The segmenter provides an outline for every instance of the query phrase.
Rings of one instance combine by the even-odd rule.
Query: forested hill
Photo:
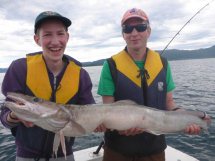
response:
[[[194,59],[212,58],[215,58],[215,45],[209,48],[205,48],[196,50],[179,50],[175,49],[167,50],[161,55],[169,60],[177,60]],[[85,66],[95,66],[102,65],[105,59],[100,59],[102,60],[99,60],[91,62],[86,62],[82,63],[84,67]],[[156,51],[160,53],[163,51]]]
[[[215,58],[215,45],[209,48],[200,49],[196,50],[178,50],[174,49],[170,50],[166,50],[162,55],[168,59],[169,60],[179,60],[190,59],[194,59],[211,58]],[[160,52],[161,54],[161,51],[157,51]]]
[[[169,60],[177,60],[194,59],[212,58],[215,58],[215,45],[209,48],[205,48],[196,50],[177,50],[175,49],[167,50],[161,55],[167,58]],[[103,64],[103,62],[107,59],[100,59],[100,60],[89,62],[82,62],[83,66],[99,66]],[[0,68],[0,73],[4,73],[7,69],[8,68]],[[163,51],[157,51],[160,53]]]

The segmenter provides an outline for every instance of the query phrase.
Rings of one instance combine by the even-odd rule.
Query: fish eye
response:
[[[34,97],[33,100],[35,102],[40,102],[42,100],[40,98],[36,97]]]

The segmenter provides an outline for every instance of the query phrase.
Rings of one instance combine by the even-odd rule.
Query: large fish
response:
[[[58,145],[64,143],[63,136],[75,137],[91,133],[101,124],[105,125],[105,127],[109,129],[122,130],[126,130],[132,128],[141,128],[150,133],[158,135],[163,134],[183,132],[187,126],[191,124],[195,124],[199,125],[202,129],[207,130],[209,123],[200,118],[206,114],[199,111],[164,111],[151,108],[142,105],[138,105],[131,101],[120,101],[110,104],[103,104],[81,105],[67,105],[57,104],[53,102],[46,101],[42,99],[21,94],[11,92],[6,96],[15,102],[5,101],[4,105],[14,112],[18,118],[31,122],[38,126],[42,128],[53,132],[57,134],[53,145],[55,153],[56,153]]]

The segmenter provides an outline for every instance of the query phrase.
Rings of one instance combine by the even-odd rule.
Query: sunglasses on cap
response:
[[[122,26],[122,30],[124,33],[128,33],[127,34],[132,32],[134,28],[139,32],[144,32],[147,28],[147,24],[140,24],[136,25],[132,26],[134,25],[124,25]]]

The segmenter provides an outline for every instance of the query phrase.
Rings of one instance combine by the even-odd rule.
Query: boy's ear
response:
[[[34,40],[37,45],[41,46],[40,40],[38,35],[36,33],[34,36]]]

